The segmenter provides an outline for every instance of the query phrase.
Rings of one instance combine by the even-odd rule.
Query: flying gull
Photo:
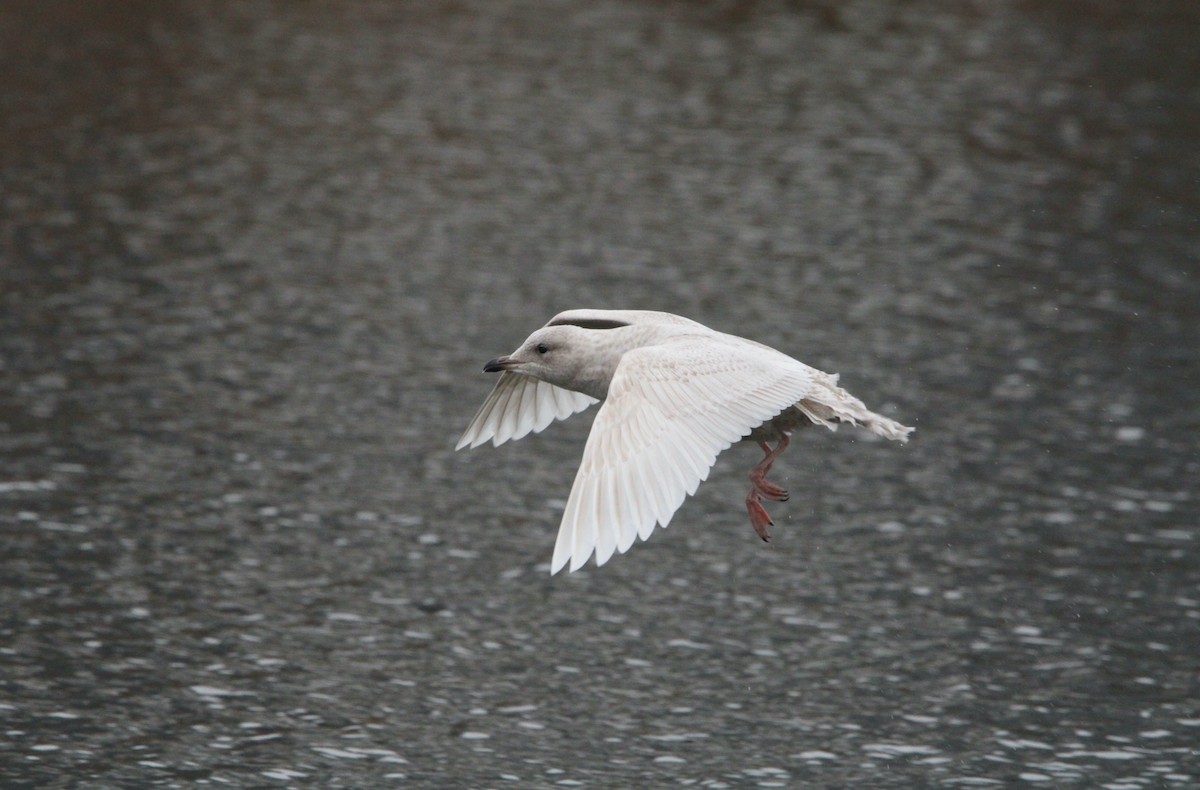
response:
[[[665,312],[580,309],[561,312],[534,333],[512,354],[488,361],[483,371],[501,373],[498,381],[455,447],[475,447],[489,440],[496,446],[528,435],[601,401],[559,528],[550,572],[579,569],[594,552],[598,566],[629,549],[638,537],[646,541],[657,523],[665,527],[684,500],[705,480],[718,454],[739,440],[755,441],[766,455],[749,473],[751,484],[745,503],[753,529],[766,542],[773,522],[760,500],[786,501],[789,493],[765,478],[797,429],[813,423],[835,429],[840,422],[858,425],[882,437],[904,442],[912,429],[872,411],[836,383],[838,376],[819,371],[763,344],[711,329],[689,319]]]

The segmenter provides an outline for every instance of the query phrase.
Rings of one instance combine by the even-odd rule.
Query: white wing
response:
[[[628,351],[617,366],[607,397],[593,424],[560,526],[552,563],[553,574],[570,562],[570,571],[580,568],[595,551],[597,566],[605,563],[615,551],[626,552],[639,536],[645,541],[657,523],[666,526],[687,495],[692,495],[708,474],[718,454],[752,430],[805,397],[812,384],[812,368],[770,349],[726,336],[699,338],[690,337]]]
[[[598,401],[587,395],[562,388],[522,374],[507,371],[500,374],[499,380],[456,445],[455,450],[468,446],[473,448],[489,440],[497,447],[510,439],[519,439],[532,432],[541,431],[556,419],[563,419],[587,408]]]

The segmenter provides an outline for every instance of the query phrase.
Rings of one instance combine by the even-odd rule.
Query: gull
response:
[[[559,313],[511,354],[487,361],[483,372],[500,373],[499,380],[457,443],[456,450],[490,441],[495,446],[518,439],[603,401],[591,428],[559,528],[550,573],[581,568],[594,553],[597,567],[651,534],[657,524],[665,528],[686,497],[694,494],[722,451],[743,439],[757,443],[766,455],[749,473],[751,487],[744,502],[754,531],[766,542],[773,522],[760,500],[787,501],[789,492],[765,478],[788,444],[791,432],[813,423],[835,430],[840,422],[858,425],[879,436],[904,442],[912,429],[867,409],[863,402],[837,385],[838,376],[818,370],[763,344],[712,329],[682,316],[656,311],[577,309]]]

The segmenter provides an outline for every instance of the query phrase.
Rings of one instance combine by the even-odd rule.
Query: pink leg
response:
[[[770,471],[774,462],[783,451],[788,447],[790,441],[785,433],[776,448],[772,450],[766,442],[759,442],[765,454],[764,459],[750,472],[749,477],[753,487],[757,492],[768,499],[776,501],[786,501],[789,497],[787,490],[766,480],[766,476]]]
[[[768,513],[760,502],[758,491],[752,487],[745,501],[751,524],[757,535],[765,542],[769,542],[769,527],[774,525]]]
[[[759,442],[765,454],[765,458],[751,471],[749,477],[752,485],[745,502],[752,526],[759,537],[765,541],[769,541],[769,527],[773,526],[772,520],[760,501],[761,496],[776,501],[786,501],[789,495],[786,490],[770,482],[765,479],[777,457],[787,448],[789,441],[786,433],[774,450],[765,442]]]

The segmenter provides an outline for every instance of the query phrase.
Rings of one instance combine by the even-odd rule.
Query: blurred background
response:
[[[1200,11],[1193,2],[518,2],[4,2],[0,20],[0,781],[6,787],[930,786],[1181,787],[1200,783],[1200,561],[1198,550],[1200,255]],[[452,446],[495,380],[480,369],[563,308],[659,308],[764,342],[832,373],[871,406],[918,429],[905,447],[846,431],[802,433],[773,475],[791,491],[767,546],[752,534],[741,503],[756,447],[733,447],[668,528],[602,568],[549,577],[553,538],[590,422],[590,413],[508,446],[454,454]]]

